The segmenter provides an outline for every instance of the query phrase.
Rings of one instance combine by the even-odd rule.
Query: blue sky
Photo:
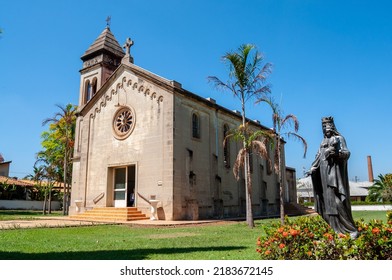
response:
[[[265,61],[273,64],[273,71],[269,78],[275,99],[280,101],[284,114],[295,114],[300,122],[300,133],[308,142],[308,154],[304,160],[300,142],[288,141],[286,148],[286,164],[297,169],[297,177],[301,177],[303,169],[309,169],[322,139],[321,117],[334,115],[336,127],[346,139],[351,155],[349,162],[349,179],[367,180],[367,155],[372,156],[374,176],[391,172],[392,154],[390,145],[392,137],[390,121],[392,98],[392,3],[388,1],[255,0],[241,1],[206,0],[193,1],[167,0],[133,1],[74,1],[36,1],[4,0],[0,6],[0,27],[3,31],[0,40],[0,103],[2,115],[0,119],[0,151],[7,160],[12,160],[11,175],[21,177],[32,172],[36,154],[40,149],[40,135],[45,129],[41,121],[57,112],[56,104],[78,103],[80,70],[82,65],[80,57],[106,26],[105,18],[111,15],[111,30],[122,45],[129,36],[135,43],[131,51],[137,65],[168,79],[180,82],[184,88],[204,97],[212,97],[221,105],[231,109],[240,109],[239,102],[229,94],[216,91],[207,81],[207,76],[215,75],[224,80],[227,75],[227,70],[221,60],[222,55],[244,43],[254,43],[265,56]],[[265,126],[271,126],[271,111],[266,105],[247,105],[248,118],[260,120]]]

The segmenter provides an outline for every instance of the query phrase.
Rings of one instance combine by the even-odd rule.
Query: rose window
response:
[[[114,117],[113,122],[113,126],[114,134],[117,139],[124,139],[130,135],[134,127],[135,121],[135,115],[132,109],[127,107],[123,107],[117,111]]]

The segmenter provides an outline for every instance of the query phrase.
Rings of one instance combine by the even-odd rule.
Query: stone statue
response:
[[[358,232],[352,217],[351,209],[349,183],[347,169],[347,163],[350,153],[347,148],[345,139],[337,130],[334,123],[333,117],[326,117],[322,119],[322,127],[324,138],[321,143],[319,150],[308,174],[311,175],[315,201],[315,209],[332,228],[335,232],[344,234],[349,233],[352,238],[357,238]]]

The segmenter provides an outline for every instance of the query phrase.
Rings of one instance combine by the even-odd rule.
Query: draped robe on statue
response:
[[[347,167],[347,161],[350,155],[346,145],[345,139],[340,135],[334,135],[324,138],[321,144],[315,160],[312,166],[312,171],[311,175],[315,200],[315,209],[332,228],[338,233],[349,233],[352,237],[356,237],[357,233],[357,229],[353,220],[351,211],[350,194]]]

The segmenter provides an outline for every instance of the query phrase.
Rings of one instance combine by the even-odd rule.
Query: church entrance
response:
[[[114,169],[114,184],[113,191],[114,189],[113,199],[113,203],[114,207],[131,207],[135,206],[135,203],[136,171],[135,165],[132,165],[124,167],[119,167]]]

